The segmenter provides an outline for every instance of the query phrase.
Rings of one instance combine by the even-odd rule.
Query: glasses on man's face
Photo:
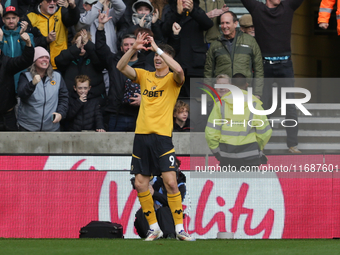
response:
[[[44,0],[48,3],[52,3],[51,2],[57,3],[57,0]]]

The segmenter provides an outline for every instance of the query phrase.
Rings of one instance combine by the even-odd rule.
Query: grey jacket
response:
[[[46,77],[43,83],[43,79],[36,85],[31,84],[33,79],[29,71],[21,74],[18,85],[18,95],[21,100],[18,112],[18,124],[29,131],[57,131],[60,127],[60,123],[52,123],[53,119],[53,111],[61,114],[63,120],[66,116],[68,107],[68,91],[65,83],[61,76],[58,72],[53,72],[53,76],[52,80],[48,77]]]
[[[117,38],[115,28],[116,23],[124,13],[126,6],[122,0],[111,0],[112,6],[109,10],[109,17],[112,17],[112,19],[105,23],[104,28],[106,35],[106,42],[110,49],[112,53],[117,53]],[[95,36],[98,26],[98,21],[99,11],[102,11],[103,6],[99,1],[93,5],[91,10],[80,14],[80,18],[78,23],[76,26],[76,30],[78,31],[83,28],[84,28],[90,31],[92,39],[90,40],[95,44]]]

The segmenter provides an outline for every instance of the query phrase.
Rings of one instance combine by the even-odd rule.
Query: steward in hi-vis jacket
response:
[[[266,115],[260,115],[252,113],[248,106],[248,96],[246,78],[241,74],[234,75],[232,84],[240,88],[244,96],[244,115],[233,115],[234,103],[233,93],[229,92],[222,97],[222,106],[219,101],[215,105],[209,117],[205,132],[205,136],[209,147],[215,156],[220,162],[221,167],[230,165],[239,168],[243,166],[259,166],[261,163],[262,151],[271,137],[272,131],[271,127]],[[257,110],[263,110],[261,101],[256,97],[252,95],[252,105]],[[240,76],[239,80],[242,80],[239,85],[235,80],[237,76]]]
[[[324,29],[327,29],[329,24],[329,20],[331,15],[331,13],[336,2],[336,0],[322,0],[320,4],[318,22],[319,26]],[[338,0],[337,5],[336,17],[337,21],[337,32],[339,36],[340,34],[340,3]]]

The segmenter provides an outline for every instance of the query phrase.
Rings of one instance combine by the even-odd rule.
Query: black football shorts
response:
[[[136,134],[134,139],[132,160],[131,165],[131,174],[140,174],[148,176],[160,176],[162,172],[171,171],[177,171],[175,156],[175,152],[171,137],[163,136],[155,134]]]

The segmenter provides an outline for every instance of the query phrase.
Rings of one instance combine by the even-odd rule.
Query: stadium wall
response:
[[[17,132],[0,132],[0,153],[6,154],[19,153],[50,154],[63,154],[67,153],[78,154],[84,153],[99,154],[125,154],[130,155],[132,152],[132,146],[134,134],[127,132],[121,132],[117,133],[113,132],[102,133],[94,132]],[[176,133],[173,137],[173,141],[177,154],[190,154],[190,134]]]

